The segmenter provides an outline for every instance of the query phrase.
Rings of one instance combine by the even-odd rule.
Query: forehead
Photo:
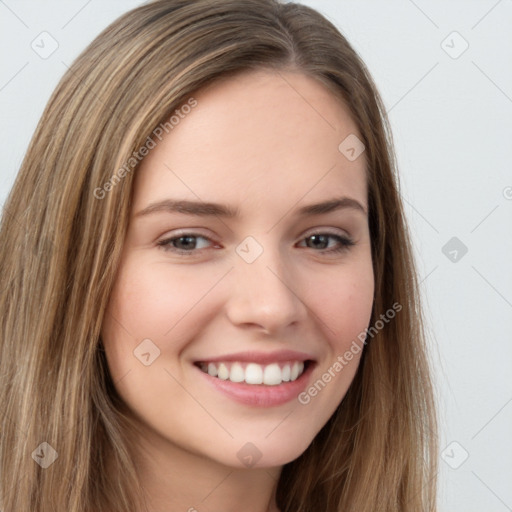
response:
[[[296,72],[258,70],[243,73],[214,83],[192,94],[198,105],[180,113],[179,120],[155,147],[144,159],[136,176],[135,207],[144,207],[147,202],[162,199],[169,196],[195,200],[202,199],[237,204],[244,202],[247,208],[261,208],[271,204],[297,203],[302,198],[309,203],[337,195],[348,195],[356,198],[366,206],[366,163],[363,154],[352,162],[340,151],[339,146],[349,135],[361,137],[346,105],[317,80]]]

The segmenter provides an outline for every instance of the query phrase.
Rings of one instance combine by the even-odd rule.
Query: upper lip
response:
[[[252,362],[260,364],[270,364],[275,362],[296,361],[300,361],[315,360],[312,355],[302,352],[287,350],[279,350],[281,351],[269,352],[262,352],[250,351],[227,354],[208,358],[203,358],[195,362]]]

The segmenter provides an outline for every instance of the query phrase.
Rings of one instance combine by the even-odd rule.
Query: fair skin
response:
[[[354,377],[362,353],[357,353],[307,405],[297,400],[298,391],[308,390],[348,349],[370,322],[374,291],[364,154],[351,162],[337,148],[349,134],[360,135],[344,104],[317,81],[297,72],[250,71],[208,87],[193,94],[199,104],[147,155],[137,172],[129,230],[102,331],[109,369],[118,392],[140,426],[142,434],[134,435],[134,448],[150,512],[185,511],[276,512],[275,491],[282,466],[300,456],[337,408]],[[234,383],[206,373],[198,366],[234,354],[245,353],[244,370],[252,357],[274,357],[284,380],[286,359],[310,360],[296,381],[277,384]],[[170,199],[222,203],[240,211],[238,216],[195,215],[161,209],[137,215],[151,204]],[[298,215],[299,208],[341,197],[350,198],[360,204],[312,215]],[[145,340],[142,351],[147,362],[159,349],[159,356],[146,366],[133,352]],[[241,400],[215,385],[220,381],[245,394]],[[347,237],[355,243],[345,248],[337,237]]]

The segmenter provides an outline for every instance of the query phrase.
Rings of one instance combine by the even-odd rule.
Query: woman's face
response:
[[[374,291],[364,154],[356,136],[361,137],[347,109],[320,83],[299,73],[254,71],[216,83],[194,95],[197,105],[181,110],[168,130],[142,162],[136,178],[131,219],[120,266],[102,330],[108,365],[117,391],[145,433],[141,443],[165,451],[195,454],[232,467],[265,467],[282,465],[300,456],[342,401],[360,363],[361,332],[369,325]]]

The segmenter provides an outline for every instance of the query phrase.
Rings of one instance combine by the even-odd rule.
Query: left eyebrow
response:
[[[349,197],[343,197],[339,198],[334,198],[330,200],[302,207],[297,211],[300,216],[324,214],[341,209],[353,209],[361,212],[367,215],[366,208],[358,201]]]
[[[134,217],[139,217],[158,212],[177,213],[199,216],[218,216],[228,218],[233,218],[241,216],[238,208],[234,208],[228,205],[216,203],[185,200],[166,199],[151,204],[142,210],[136,213]],[[329,213],[337,210],[346,209],[353,209],[367,215],[366,209],[358,200],[348,197],[339,197],[326,201],[304,206],[298,209],[296,214],[302,217]]]

